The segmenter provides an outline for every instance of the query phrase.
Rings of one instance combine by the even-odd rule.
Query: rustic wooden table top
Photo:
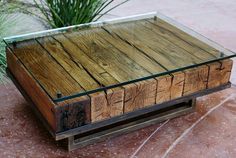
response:
[[[113,24],[109,24],[97,27],[84,28],[69,32],[63,33],[17,42],[14,46],[10,45],[12,51],[34,78],[52,99],[57,99],[57,94],[60,93],[64,96],[68,96],[96,89],[147,77],[188,67],[220,59],[229,56],[227,53],[223,52],[198,39],[160,18],[156,17],[132,21]]]
[[[155,16],[119,19],[112,21],[100,22],[65,28],[9,38],[4,39],[8,46],[6,55],[8,68],[11,73],[41,113],[46,120],[53,132],[60,132],[75,128],[132,112],[136,110],[158,105],[210,89],[229,84],[230,76],[233,62],[229,58],[236,56],[236,54],[230,51],[187,28],[159,14]]]

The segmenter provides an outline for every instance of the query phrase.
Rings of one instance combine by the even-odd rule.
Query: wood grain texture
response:
[[[42,114],[54,131],[57,131],[57,128],[54,113],[55,115],[54,106],[55,106],[53,102],[41,87],[38,83],[31,75],[12,52],[8,49],[6,49],[7,65],[10,70],[14,75],[14,76],[24,89],[27,93],[28,97],[29,96],[40,111]]]
[[[105,119],[105,118],[109,118],[108,107],[109,109],[105,95],[101,93],[96,94],[96,93],[94,94],[89,95],[91,96],[91,118],[92,122],[94,122]]]
[[[183,49],[197,57],[202,58],[204,58],[206,62],[207,61],[213,59],[217,58],[212,54],[206,51],[200,47],[199,48],[196,44],[192,44],[188,39],[183,39],[183,38],[178,36],[178,34],[174,34],[176,33],[169,30],[164,27],[161,27],[155,24],[155,20],[148,20],[140,24],[147,28],[154,33],[159,37],[163,37],[164,38],[170,42],[171,42],[175,45]]]
[[[147,28],[141,25],[140,26],[138,21],[136,25],[127,23],[118,25],[106,26],[104,28],[114,34],[116,34],[121,38],[138,47],[138,45],[144,45],[143,42],[148,47],[153,50],[154,50],[154,54],[150,57],[158,56],[156,55],[161,56],[167,60],[172,62],[168,64],[166,63],[160,63],[165,66],[174,65],[172,64],[176,65],[175,68],[187,66],[193,64],[200,63],[201,61],[200,59],[193,55],[189,53],[185,50],[173,44],[169,41],[160,36],[154,36],[152,31],[151,31]],[[137,33],[133,32],[138,32],[138,35]],[[143,52],[147,52],[149,51],[145,51]]]
[[[171,91],[172,77],[168,75],[169,76],[163,76],[156,78],[157,82],[156,103],[157,104],[159,104],[170,100],[171,98]]]
[[[57,103],[58,106],[55,106],[55,114],[56,120],[57,132],[61,132],[78,127],[91,123],[91,107],[90,105],[91,103],[90,99],[86,98],[83,99],[79,98],[74,98],[61,102]]]
[[[184,89],[183,94],[184,95],[186,95],[194,93],[198,91],[203,90],[207,88],[208,76],[209,67],[205,65],[194,68],[190,69],[184,71],[185,75]]]
[[[156,100],[156,104],[158,104],[178,98],[182,96],[183,95],[183,91],[185,78],[185,74],[182,72],[176,72],[178,73],[174,73],[171,75],[167,75],[159,77],[156,78],[157,82],[157,89]]]
[[[72,92],[76,94],[76,90],[83,90],[77,82],[76,82],[68,75],[66,73],[47,53],[47,52],[40,47],[36,42],[33,44],[25,42],[27,43],[22,43],[17,45],[17,47],[12,47],[14,52],[21,62],[25,63],[25,71],[21,73],[29,72],[33,74],[31,77],[35,79],[41,85],[44,90],[44,93],[49,95],[51,98],[55,99],[57,92],[61,92],[63,96],[64,95],[70,95]],[[65,119],[73,120],[76,115],[69,115],[65,117],[58,119],[58,117],[66,111],[61,110],[59,113],[58,110],[48,110],[48,106],[50,106],[50,104],[46,104],[47,106],[43,106],[43,102],[44,101],[39,101],[38,105],[42,106],[45,111],[42,112],[42,114],[47,111],[47,113],[54,111],[54,123],[53,121],[55,131],[63,131],[63,130],[75,127],[75,125],[71,125],[70,122],[66,121],[68,124],[64,123]],[[86,108],[90,108],[89,98],[85,96],[82,97],[64,101],[57,104],[54,104],[56,109],[56,105],[62,106],[69,105],[77,103],[78,105],[87,103]],[[38,98],[37,93],[33,93],[32,96]],[[87,122],[89,122],[90,118],[86,118]],[[38,89],[38,87],[31,87],[35,89]],[[38,107],[40,111],[42,107]],[[45,62],[48,64],[41,64]],[[26,82],[29,80],[27,78]],[[41,52],[37,51],[41,50]],[[62,126],[63,123],[63,127]]]
[[[157,62],[153,59],[148,56],[140,50],[136,48],[135,47],[124,40],[123,40],[114,34],[108,32],[103,29],[101,29],[96,32],[98,36],[108,43],[111,43],[112,46],[120,50],[120,52],[121,52],[144,68],[153,74],[164,72],[166,72],[166,70]]]
[[[128,56],[125,55],[116,48],[109,43],[107,42],[103,42],[105,41],[94,33],[96,33],[96,29],[91,32],[87,32],[86,30],[67,35],[73,42],[77,44],[78,47],[85,52],[89,57],[95,61],[117,80],[120,82],[122,82],[142,77],[149,75],[150,73],[142,67],[137,63],[133,61],[134,60],[126,57]]]
[[[108,103],[107,103],[109,107],[109,111],[110,117],[118,116],[122,114],[123,114],[124,104],[124,89],[119,87],[117,88],[109,89],[107,92],[107,99]]]
[[[45,38],[37,39],[38,43],[46,50],[51,57],[57,61],[57,62],[71,77],[79,83],[81,87],[87,91],[90,90],[96,89],[101,87],[101,85],[99,85],[85,69],[81,63],[75,61],[74,59],[61,44],[51,37],[47,37]]]
[[[157,84],[155,79],[151,79],[149,80],[142,81],[140,82],[135,83],[137,84],[126,85],[124,86],[125,90],[124,109],[124,113],[129,112],[148,106],[153,105],[155,104],[156,88]]]
[[[84,52],[87,52],[90,57],[94,60],[100,61],[103,64],[99,65],[105,69],[115,78],[120,82],[124,82],[129,80],[150,74],[149,72],[139,65],[141,63],[135,63],[132,58],[130,58],[125,55],[118,49],[108,43],[104,43],[103,39],[100,37],[91,35],[87,37],[81,32],[76,39],[73,35],[68,37],[75,42]],[[146,106],[151,105],[155,103],[154,99],[150,99],[153,94],[155,99],[155,93],[148,93],[152,94],[151,97],[147,97],[148,91],[153,87],[150,87],[155,80],[151,82],[147,82],[137,83],[131,84],[127,86],[124,86],[125,91],[124,112],[126,112],[133,108],[136,109],[140,108],[140,106]],[[157,69],[163,69],[159,65]],[[79,41],[83,38],[83,42]],[[144,61],[138,60],[142,63]],[[91,40],[90,37],[94,37]],[[92,50],[88,50],[91,48],[92,46]]]
[[[204,42],[190,35],[170,21],[173,25],[168,24],[166,19],[160,16],[153,19],[147,19],[135,21],[112,24],[107,24],[97,27],[88,27],[81,29],[33,39],[20,42],[10,46],[13,53],[7,53],[8,63],[9,68],[20,82],[41,112],[56,132],[63,131],[117,116],[156,104],[159,104],[209,88],[213,88],[228,83],[230,76],[233,62],[230,60],[223,60],[209,64],[203,64],[210,60],[217,60],[225,56],[226,49],[218,49],[209,44]],[[115,88],[107,89],[82,96],[64,100],[56,103],[58,91],[64,96],[69,96],[80,93],[118,84],[128,82],[129,84]],[[130,82],[145,77],[149,79],[137,82]],[[188,67],[192,67],[197,64],[204,65],[186,69]],[[149,78],[150,76],[160,74],[160,76]],[[37,96],[43,99],[42,103]],[[175,73],[168,73],[170,71]]]
[[[116,89],[111,89],[106,91],[106,93],[101,93],[101,92],[97,94],[95,93],[90,95],[91,99],[91,121],[94,122],[99,121],[123,114],[123,108],[124,90],[121,88],[114,88]]]
[[[19,43],[16,45],[18,46],[13,49],[14,53],[24,64],[27,69],[46,91],[51,97],[52,98],[56,99],[57,97],[57,92],[61,92],[62,96],[68,96],[75,93],[84,91],[84,90],[66,71],[47,53],[37,42],[33,41],[28,41],[26,42]]]
[[[56,40],[54,38],[48,37],[49,38],[45,38],[38,40],[40,44],[44,47],[65,70],[87,91],[97,89],[103,86],[110,86],[107,84],[103,85],[98,81],[95,80],[95,78],[92,73],[87,72],[86,69],[87,69],[86,65],[84,66],[79,62],[74,59],[66,48],[68,48],[68,46],[64,46],[61,44]],[[124,91],[121,90],[123,89],[117,90],[120,88],[116,88],[117,92],[115,92],[116,96],[116,97],[111,97],[111,96],[115,90],[112,89],[107,92],[100,92],[89,95],[91,100],[91,120],[92,122],[102,120],[109,118],[113,116],[119,115],[123,113],[123,107],[119,107],[120,111],[118,113],[117,110],[119,109],[114,109],[114,113],[110,107],[116,107],[118,101],[120,106],[123,106],[119,99],[123,100]]]
[[[124,90],[121,88],[115,88],[107,91],[106,95],[102,94],[104,93],[93,94],[89,95],[91,96],[91,122],[94,122],[99,121],[123,114],[123,106],[124,100],[123,102],[124,96]]]
[[[170,93],[171,91],[171,99],[175,99],[181,97],[183,94],[184,84],[185,78],[185,74],[182,72],[175,72],[177,73],[173,73],[172,76],[172,83]]]
[[[73,78],[86,90],[91,90],[99,88],[100,86],[97,82],[93,80],[93,79],[85,70],[81,64],[77,62],[73,62],[73,58],[70,57],[61,45],[57,41],[50,37],[46,38],[40,39],[38,39],[38,41],[47,51],[71,76]],[[93,108],[103,100],[105,100],[105,94],[106,93],[102,92],[101,93],[90,95],[91,101],[91,108]],[[91,116],[94,116],[93,115],[93,110],[90,111],[92,112]],[[70,122],[68,118],[66,122]],[[91,119],[91,121],[93,121],[93,117]],[[99,100],[99,102],[95,102],[98,100]],[[92,98],[95,97],[96,99]]]
[[[84,52],[73,42],[64,36],[65,35],[57,35],[53,37],[53,38],[58,41],[65,50],[66,48],[66,50],[72,61],[76,62],[77,64],[81,64],[81,68],[83,66],[84,69],[86,69],[86,71],[93,75],[94,79],[95,79],[102,85],[110,85],[117,84],[118,82],[115,78],[111,76],[108,72],[99,65],[96,60],[94,60],[87,55],[86,52]]]
[[[220,57],[222,55],[220,51],[215,49],[207,44],[192,36],[191,36],[185,32],[172,25],[168,24],[167,22],[160,18],[157,18],[159,19],[152,21],[154,20],[149,20],[153,23],[158,26],[167,30],[168,30],[176,35],[182,39],[186,41],[192,45],[194,45],[208,52],[216,57]]]
[[[232,68],[233,62],[233,60],[229,59],[225,59],[227,60],[221,60],[220,62],[216,62],[208,65],[209,67],[209,74],[208,85],[207,83],[208,88],[210,88],[217,87],[217,86],[225,84],[229,82]]]

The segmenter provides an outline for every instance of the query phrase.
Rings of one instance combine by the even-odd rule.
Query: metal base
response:
[[[172,100],[161,104],[155,105],[138,110],[115,117],[102,121],[94,123],[89,124],[62,132],[58,133],[53,132],[53,131],[50,127],[45,119],[34,104],[25,91],[18,82],[9,70],[7,70],[8,75],[12,80],[24,97],[30,104],[35,113],[47,129],[52,135],[56,139],[54,140],[68,139],[68,150],[70,151],[87,145],[95,142],[126,133],[148,126],[155,124],[159,122],[179,116],[194,111],[195,108],[196,98],[211,93],[231,87],[231,82],[221,86],[197,92],[193,94]]]
[[[114,126],[108,126],[81,134],[73,136],[68,137],[68,149],[69,151],[77,149],[93,143],[107,139],[133,131],[161,122],[165,120],[180,116],[194,111],[195,109],[196,99],[192,99],[192,100],[171,106],[171,107],[155,111],[144,117],[142,115],[132,120],[127,120],[127,121]]]

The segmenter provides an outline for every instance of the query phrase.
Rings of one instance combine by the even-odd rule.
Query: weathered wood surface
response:
[[[60,41],[60,37],[48,37],[38,40],[38,41],[46,50],[64,69],[67,73],[71,74],[72,78],[75,80],[87,91],[100,88],[102,85],[107,86],[118,82],[111,76],[107,79],[98,75],[98,81],[95,79],[93,79],[93,71],[89,71],[87,67],[80,64],[80,62],[75,59],[76,54],[72,53],[77,51],[74,45],[74,51],[70,51],[66,50],[67,46],[62,45],[67,42]],[[97,121],[115,116],[123,113],[123,108],[122,101],[124,93],[123,89],[116,88],[115,90],[111,89],[106,92],[95,93],[90,95],[89,96],[91,100],[91,121]],[[101,69],[102,72],[104,72],[102,68],[98,64],[95,68]],[[97,69],[93,70],[97,72]],[[113,111],[114,108],[114,113]]]
[[[26,91],[28,96],[29,96],[45,118],[48,122],[52,129],[56,130],[56,123],[54,115],[54,104],[52,101],[39,84],[31,75],[26,69],[20,62],[17,58],[13,53],[12,54],[8,48],[6,53],[7,59],[8,68],[10,69],[10,70],[14,75],[18,81],[25,90]]]
[[[217,62],[210,64],[209,68],[208,85],[207,84],[208,88],[218,87],[217,86],[227,83],[229,81],[232,67],[233,63],[233,60],[229,59],[225,60],[223,60],[219,62]]]
[[[30,41],[28,42],[18,43],[17,47],[12,47],[14,54],[9,52],[8,53],[8,66],[15,76],[26,90],[29,94],[36,105],[39,108],[51,125],[53,121],[53,127],[56,131],[63,130],[61,126],[61,118],[57,118],[53,115],[63,115],[64,110],[62,112],[55,109],[56,105],[55,105],[49,97],[54,99],[59,91],[63,95],[68,95],[72,93],[83,90],[81,86],[68,74],[64,72],[63,68],[58,65],[56,61],[52,59],[49,55],[41,46],[34,42]],[[89,105],[89,97],[83,95],[82,97],[64,101],[57,105],[61,106],[75,104],[73,103],[83,104],[87,103],[86,109]],[[68,124],[64,124],[66,130],[75,126]],[[11,60],[15,54],[18,60],[13,62]],[[18,68],[10,64],[19,64]],[[75,119],[71,114],[69,119]],[[85,120],[90,122],[90,117]],[[41,95],[48,95],[47,98]],[[36,85],[38,82],[39,86]],[[29,78],[26,77],[29,76]]]
[[[48,121],[55,131],[62,131],[116,116],[142,108],[158,104],[203,90],[225,84],[229,82],[232,66],[232,60],[228,59],[193,67],[194,65],[204,63],[210,60],[216,60],[224,55],[222,51],[218,50],[199,40],[161,19],[157,18],[121,23],[93,28],[86,28],[81,30],[33,39],[32,40],[20,42],[10,46],[11,52],[7,52],[8,64],[9,68]],[[161,73],[165,73],[164,75],[114,88],[66,100],[58,103],[53,101],[57,98],[59,92],[62,96],[68,96],[109,86],[146,77]],[[183,70],[181,69],[190,66],[193,68]],[[174,74],[168,72],[175,70]]]

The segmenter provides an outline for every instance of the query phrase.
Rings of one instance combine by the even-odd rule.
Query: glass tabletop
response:
[[[150,13],[91,23],[44,31],[22,35],[9,37],[4,39],[9,49],[21,62],[24,66],[45,91],[55,102],[59,102],[85,95],[92,95],[98,92],[105,92],[108,90],[161,76],[170,74],[228,58],[236,57],[235,53],[226,49],[212,41],[188,28],[159,13]]]

